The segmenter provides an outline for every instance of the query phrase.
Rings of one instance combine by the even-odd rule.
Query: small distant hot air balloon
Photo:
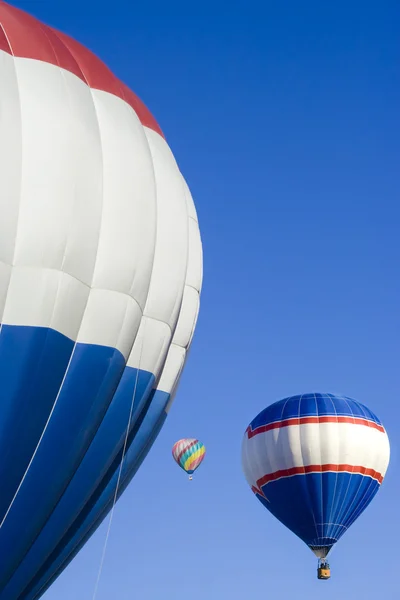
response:
[[[202,462],[205,456],[206,450],[204,444],[198,440],[193,438],[184,438],[175,443],[172,449],[172,454],[175,461],[189,476],[189,480],[192,480],[192,475]]]
[[[245,476],[254,493],[264,506],[280,521],[308,545],[318,558],[318,579],[330,579],[330,568],[326,558],[333,546],[367,507],[379,489],[388,467],[390,454],[389,439],[380,421],[368,408],[351,398],[329,394],[312,393],[287,398],[273,404],[261,412],[250,424],[245,433],[242,448],[242,460]]]

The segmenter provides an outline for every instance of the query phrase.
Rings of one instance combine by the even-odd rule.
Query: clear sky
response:
[[[399,161],[400,157],[399,2],[362,0],[328,2],[288,0],[253,2],[133,2],[129,0],[17,0],[13,3],[88,45],[144,100],[159,121],[196,201],[204,247],[204,283],[200,316],[191,354],[172,411],[150,454],[116,508],[97,600],[178,600],[235,600],[245,598],[325,598],[398,599],[399,470],[400,207]],[[331,554],[332,578],[328,583],[316,581],[316,560],[307,547],[266,511],[250,492],[241,470],[240,447],[243,433],[249,422],[265,406],[285,396],[309,391],[341,392],[365,403],[382,419],[391,439],[392,456],[386,480],[376,498]],[[47,600],[92,599],[106,528],[104,524],[46,595]],[[178,438],[199,437],[207,447],[207,456],[191,484],[171,458],[171,446]]]

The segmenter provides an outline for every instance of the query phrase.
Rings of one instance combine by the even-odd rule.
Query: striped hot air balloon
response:
[[[196,212],[191,194],[157,121],[138,97],[87,48],[15,7],[0,1],[0,512],[0,600],[37,600],[60,574],[100,524],[140,467],[168,415],[197,322],[202,275],[202,248]]]
[[[189,480],[192,480],[192,475],[202,462],[205,456],[206,450],[204,444],[198,440],[193,438],[183,438],[175,443],[172,449],[172,454],[174,459],[177,463],[185,472],[189,474]]]
[[[279,520],[306,543],[320,560],[319,579],[329,578],[329,566],[325,560],[331,549],[370,503],[379,489],[388,467],[390,451],[388,437],[382,423],[368,408],[351,398],[329,394],[311,393],[287,398],[273,404],[261,412],[250,424],[245,433],[242,448],[242,462],[246,479],[260,502]]]

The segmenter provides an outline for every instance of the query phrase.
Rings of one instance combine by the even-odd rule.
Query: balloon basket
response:
[[[328,562],[321,560],[318,561],[317,578],[320,580],[326,580],[330,579],[331,574],[330,569]]]

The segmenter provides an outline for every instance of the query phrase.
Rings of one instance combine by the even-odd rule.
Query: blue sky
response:
[[[397,1],[301,2],[294,0],[237,3],[203,2],[201,6],[171,0],[168,4],[155,0],[147,7],[124,0],[102,3],[86,0],[18,0],[13,3],[88,45],[145,101],[160,123],[196,200],[204,247],[204,283],[200,316],[191,355],[172,411],[148,458],[117,506],[97,600],[155,600],[188,597],[192,600],[233,600],[267,594],[278,598],[350,597],[397,599],[398,575],[395,563],[400,526],[398,512],[399,422],[399,217],[400,102],[398,29],[400,6]],[[342,392],[365,403],[383,420],[391,439],[392,459],[382,491],[331,553],[332,578],[328,583],[316,581],[316,561],[306,546],[272,517],[252,495],[242,475],[240,456],[241,437],[250,420],[265,406],[285,396],[310,391]],[[45,596],[49,600],[92,597],[106,529],[105,523]],[[207,457],[191,484],[171,459],[172,443],[183,436],[200,438],[207,447]]]

